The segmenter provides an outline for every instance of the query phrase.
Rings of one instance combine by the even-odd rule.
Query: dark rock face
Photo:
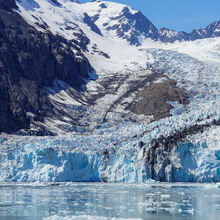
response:
[[[12,9],[16,9],[17,7],[16,2],[15,4],[15,0],[6,0],[8,1],[4,0],[0,0],[0,8],[5,10],[12,11]]]
[[[170,116],[170,111],[172,108],[172,106],[166,102],[171,101],[178,102],[181,104],[187,104],[188,102],[188,96],[186,93],[176,86],[175,81],[171,80],[167,81],[165,81],[160,83],[156,83],[151,85],[143,90],[139,94],[142,98],[135,106],[131,108],[132,111],[137,114],[143,114],[148,116],[153,115],[154,115],[154,119],[157,120]]]
[[[177,132],[165,138],[165,137],[161,136],[160,138],[156,139],[151,142],[151,147],[147,150],[144,151],[144,155],[146,162],[146,167],[148,167],[151,178],[158,181],[167,182],[167,181],[172,182],[178,182],[182,181],[181,175],[178,180],[178,175],[174,175],[179,171],[172,162],[171,158],[172,153],[171,152],[179,147],[179,145],[183,144],[187,146],[187,148],[193,148],[193,144],[187,141],[187,137],[195,134],[204,132],[207,129],[213,126],[220,126],[220,121],[214,121],[207,124],[199,125],[195,125],[191,127],[186,128],[182,131]],[[194,177],[187,175],[188,171],[186,170],[197,166],[193,158],[193,155],[186,155],[192,160],[188,164],[183,160],[181,162],[183,167],[180,174],[187,176],[188,179],[184,181],[191,182],[197,182],[192,178]],[[169,166],[171,167],[171,175],[168,177],[165,169]],[[143,144],[144,150],[146,145]],[[188,152],[184,152],[185,154]]]
[[[105,4],[103,3],[101,3],[99,7],[102,8],[102,9],[107,8]]]
[[[143,33],[144,33],[145,36],[150,38],[153,39],[158,39],[158,33],[156,27],[143,15],[140,11],[136,13],[132,16],[130,17],[134,20],[136,20],[135,27],[135,29]]]
[[[93,31],[98,34],[102,36],[102,34],[100,30],[97,26],[93,21],[91,17],[89,17],[87,13],[84,13],[84,17],[83,20],[91,29]]]
[[[63,5],[56,0],[50,0],[51,2],[55,4],[55,5],[59,7]]]
[[[189,35],[189,39],[193,41],[196,40],[204,38],[205,35],[204,30],[200,29],[198,30],[193,30]]]
[[[84,78],[88,77],[88,69],[89,65],[88,61],[84,58],[77,60],[70,47],[72,43],[59,36],[55,36],[49,32],[43,33],[38,31],[26,23],[21,16],[10,9],[17,7],[14,0],[6,1],[0,0],[0,104],[0,132],[13,132],[23,128],[29,128],[30,120],[43,121],[44,117],[54,112],[48,100],[44,87],[50,85],[54,79],[60,79],[72,86],[72,87],[80,89],[84,83]]]

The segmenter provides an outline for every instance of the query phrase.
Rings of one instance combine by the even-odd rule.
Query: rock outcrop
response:
[[[206,124],[191,126],[193,127],[186,128],[182,131],[179,131],[165,138],[165,137],[161,136],[160,138],[156,139],[151,142],[151,146],[148,150],[144,150],[144,155],[146,162],[146,166],[150,175],[152,179],[159,181],[166,182],[182,182],[184,177],[184,182],[194,182],[198,181],[194,175],[190,174],[190,169],[194,170],[197,166],[195,157],[191,152],[194,147],[195,149],[195,144],[188,141],[187,138],[195,134],[202,133],[207,129],[212,128],[210,127],[216,126],[216,127],[220,125],[220,121],[213,120],[215,121]],[[174,163],[174,160],[173,156],[174,152],[182,154],[180,158],[181,167]],[[212,181],[214,182],[218,182],[219,178],[214,177]],[[211,180],[204,180],[208,182]],[[143,149],[145,147],[143,143]],[[207,179],[204,176],[203,179]]]
[[[88,72],[89,64],[86,58],[82,54],[81,59],[76,58],[71,49],[73,42],[69,42],[61,36],[54,36],[50,31],[42,32],[38,31],[33,27],[26,23],[26,21],[15,11],[16,5],[14,0],[5,1],[0,0],[0,104],[0,132],[14,132],[23,128],[29,128],[30,124],[30,120],[42,121],[47,114],[52,114],[53,110],[48,100],[44,87],[51,85],[54,79],[58,79],[62,80],[71,86],[80,90],[85,82],[84,79],[88,77]]]
[[[167,102],[170,101],[177,102],[181,104],[187,104],[188,102],[188,95],[184,91],[177,87],[175,81],[171,80],[170,80],[162,82],[156,83],[155,83],[147,87],[140,92],[139,95],[141,98],[136,104],[136,105],[131,108],[132,111],[137,114],[145,114],[143,115],[149,116],[153,115],[155,120],[158,120],[162,118],[169,117],[170,115],[170,111],[173,107]]]

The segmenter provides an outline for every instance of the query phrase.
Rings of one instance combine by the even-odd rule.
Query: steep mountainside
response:
[[[88,130],[95,125],[107,121],[109,113],[118,111],[135,120],[138,115],[144,114],[149,121],[169,116],[169,111],[174,107],[166,102],[176,102],[180,104],[188,104],[188,94],[192,93],[187,89],[188,79],[174,77],[163,65],[167,62],[167,58],[173,62],[173,58],[164,57],[149,50],[149,48],[162,48],[162,54],[167,54],[166,50],[175,50],[191,55],[189,49],[196,47],[196,43],[190,47],[183,46],[179,48],[178,44],[167,45],[152,40],[160,40],[166,42],[178,40],[190,40],[189,34],[162,29],[158,32],[154,25],[140,12],[134,10],[128,6],[111,2],[96,1],[82,4],[75,1],[25,0],[17,1],[17,7],[14,0],[6,1],[1,1],[1,11],[0,20],[1,30],[0,34],[1,44],[1,103],[1,121],[0,125],[1,131],[11,132],[22,129],[27,129],[33,134],[45,134],[49,131],[56,134],[62,132],[75,131],[79,129]],[[205,56],[211,55],[210,60],[218,60],[218,42],[215,43],[210,54],[209,47]],[[207,37],[215,36],[213,32],[218,33],[218,23],[214,23],[201,33],[206,32]],[[176,85],[174,90],[169,83],[172,79]],[[178,69],[175,63],[171,68]],[[179,96],[185,97],[183,103]],[[163,84],[169,86],[164,89]],[[95,80],[89,83],[89,79]]]
[[[45,86],[52,85],[53,79],[60,79],[72,86],[80,90],[85,83],[83,79],[89,78],[88,73],[89,64],[86,58],[81,54],[82,58],[77,58],[70,48],[75,45],[59,35],[53,35],[50,31],[44,32],[37,31],[34,27],[27,24],[25,20],[13,9],[17,8],[13,0],[7,1],[0,0],[0,100],[1,104],[0,109],[0,131],[10,132],[23,128],[29,128],[31,119],[42,122],[46,115],[53,114],[53,109],[48,100]]]
[[[1,33],[1,103],[1,121],[0,126],[1,130],[6,132],[19,131],[23,134],[27,132],[33,134],[55,134],[81,130],[88,131],[98,124],[110,120],[109,115],[113,112],[119,112],[132,120],[139,121],[140,115],[144,115],[146,121],[157,120],[171,115],[169,111],[175,107],[168,102],[179,102],[179,104],[188,104],[188,94],[193,95],[187,88],[189,78],[179,78],[169,73],[164,63],[176,61],[175,59],[161,56],[149,50],[149,48],[162,48],[162,54],[167,54],[166,50],[178,50],[178,56],[182,57],[181,53],[193,54],[197,50],[190,51],[193,47],[197,48],[196,43],[188,47],[175,44],[166,45],[153,40],[160,40],[166,42],[178,40],[190,40],[189,35],[183,32],[179,33],[165,29],[158,31],[152,23],[140,12],[134,10],[128,6],[111,2],[96,1],[82,4],[75,1],[25,0],[17,1],[17,7],[14,0],[5,2],[1,0],[1,13],[0,17]],[[214,46],[210,45],[205,56],[210,56],[210,60],[218,61],[218,41]],[[213,36],[210,32],[216,31],[218,27],[217,23],[207,28],[207,36]],[[169,83],[172,79],[176,85],[174,90]],[[171,68],[178,69],[178,65],[174,63]],[[179,96],[185,97],[183,103]],[[170,85],[166,89],[162,88],[165,85]],[[200,71],[207,72],[208,68]],[[211,47],[213,52],[208,53]]]

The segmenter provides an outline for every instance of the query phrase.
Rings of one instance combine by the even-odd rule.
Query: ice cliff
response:
[[[2,75],[4,80],[0,82],[1,118],[0,128],[10,125],[10,129],[3,128],[2,131],[18,130],[20,135],[24,136],[0,134],[0,182],[64,182],[68,181],[145,182],[150,179],[161,181],[220,182],[220,137],[219,133],[220,107],[220,38],[215,38],[169,43],[154,41],[158,34],[153,25],[140,13],[127,6],[115,3],[96,1],[80,4],[75,1],[24,0],[16,1],[18,8],[14,7],[12,11],[7,11],[5,1],[0,0],[0,6],[4,7],[1,14],[3,43],[0,49],[3,64]],[[18,65],[22,64],[20,71],[12,65],[15,59],[9,61],[6,49],[11,47],[16,53],[10,58],[17,57]],[[14,31],[10,31],[15,22],[17,28],[15,33],[23,33],[19,39],[27,43],[26,47],[17,43]],[[16,121],[17,128],[7,116],[9,111],[24,122],[30,122],[25,127],[21,121]],[[179,37],[174,33],[164,29],[164,34]],[[149,32],[144,32],[143,21],[148,25]],[[43,89],[43,101],[38,103],[39,97],[42,97],[39,88]],[[36,137],[27,135],[51,135],[57,136]],[[138,112],[130,110],[139,103]],[[152,88],[157,88],[160,92],[155,92],[151,97]],[[156,110],[160,113],[164,117],[156,117]],[[6,48],[4,42],[11,39]],[[52,66],[48,62],[53,58],[54,62]],[[27,53],[22,53],[23,49],[28,49]],[[7,99],[12,98],[12,105]],[[24,41],[24,37],[28,37],[28,41]],[[15,86],[10,87],[13,81]],[[19,77],[14,77],[15,72]],[[34,38],[39,44],[35,44]],[[28,80],[24,80],[24,74]],[[27,104],[31,100],[31,105]]]
[[[184,182],[216,182],[220,181],[220,169],[219,122],[219,118],[202,120],[199,125],[195,125],[191,122],[186,123],[182,128],[182,132],[176,133],[172,121],[166,119],[160,122],[160,128],[156,122],[150,126],[148,125],[129,122],[108,127],[108,124],[100,128],[94,130],[92,135],[79,135],[56,137],[19,137],[9,136],[1,137],[0,170],[0,182],[65,182],[70,181],[119,182],[145,182],[150,179],[161,181]],[[176,120],[181,120],[177,116]]]

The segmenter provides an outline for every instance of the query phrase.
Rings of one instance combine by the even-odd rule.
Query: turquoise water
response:
[[[89,184],[83,183],[72,183],[68,184],[43,184],[39,185],[21,184],[15,184],[11,185],[5,184],[0,184],[0,219],[9,220],[31,219],[62,220],[70,220],[75,219],[79,220],[96,219],[100,220],[115,219],[131,219],[135,220],[144,219],[207,219],[220,219],[220,187],[216,184],[125,184],[101,184],[93,183]]]

